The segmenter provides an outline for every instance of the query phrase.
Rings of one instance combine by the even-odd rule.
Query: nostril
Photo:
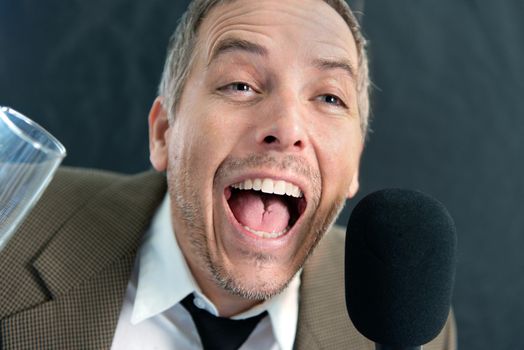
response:
[[[269,135],[264,138],[264,142],[268,144],[271,144],[277,142],[277,138],[275,136]]]

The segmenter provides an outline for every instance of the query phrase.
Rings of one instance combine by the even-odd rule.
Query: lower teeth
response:
[[[283,235],[289,231],[289,227],[286,227],[283,231],[279,232],[267,232],[255,230],[249,227],[245,226],[243,226],[246,230],[260,237],[265,238],[275,238],[279,237]]]

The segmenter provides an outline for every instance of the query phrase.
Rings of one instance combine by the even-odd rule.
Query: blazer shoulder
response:
[[[131,200],[138,195],[148,191],[155,193],[163,193],[165,189],[165,177],[160,173],[149,171],[133,175],[129,175],[99,170],[68,167],[60,167],[40,199],[25,219],[18,231],[12,239],[14,241],[30,234],[31,245],[35,244],[39,236],[51,235],[59,229],[63,224],[82,210],[88,203],[92,205],[101,206],[111,201],[121,203]],[[11,244],[9,243],[6,248],[7,250]],[[155,199],[159,196],[155,195]]]
[[[164,183],[161,179],[162,175],[153,171],[148,171],[133,175],[124,174],[108,171],[84,168],[64,167],[60,167],[40,199],[26,220],[30,221],[38,217],[56,213],[58,211],[70,211],[82,206],[90,199],[109,188],[113,186],[123,186],[124,191],[117,194],[125,194],[125,189],[129,187],[137,188],[142,186],[146,186],[152,182]]]
[[[51,182],[43,195],[42,201],[56,192],[71,192],[81,196],[85,195],[89,196],[92,192],[103,188],[115,182],[121,181],[130,175],[122,174],[109,171],[85,168],[65,167],[58,168]]]

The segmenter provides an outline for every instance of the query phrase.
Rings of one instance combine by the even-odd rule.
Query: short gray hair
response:
[[[158,94],[163,97],[163,105],[168,112],[170,121],[174,118],[175,112],[182,95],[183,90],[193,63],[198,29],[203,19],[212,8],[220,4],[230,2],[234,0],[193,0],[181,18],[178,25],[169,42],[167,56],[159,87]],[[323,0],[333,8],[345,20],[353,35],[357,49],[358,56],[357,79],[356,85],[358,109],[362,132],[365,138],[368,131],[369,108],[369,90],[370,84],[366,40],[361,31],[359,23],[347,3],[343,0]]]

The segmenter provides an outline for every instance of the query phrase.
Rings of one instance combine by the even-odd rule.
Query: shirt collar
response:
[[[139,261],[138,282],[131,320],[131,324],[137,324],[149,318],[160,314],[178,303],[190,293],[194,293],[206,302],[206,309],[214,315],[218,315],[218,311],[211,301],[204,296],[193,277],[178,245],[172,227],[169,195],[166,195],[162,203],[155,214],[150,228],[144,237],[138,257]],[[236,319],[244,319],[258,314],[264,311],[268,312],[272,327],[273,333],[282,350],[292,349],[297,325],[300,279],[300,271],[282,293],[242,313],[231,318]]]

